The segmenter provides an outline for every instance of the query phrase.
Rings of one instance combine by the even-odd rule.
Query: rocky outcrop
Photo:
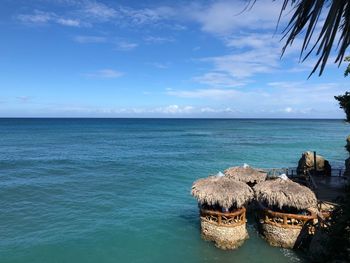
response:
[[[345,161],[345,169],[344,176],[350,176],[350,158],[347,158]],[[349,135],[346,140],[346,144],[345,146],[346,150],[350,153],[350,135]]]
[[[345,167],[344,176],[350,176],[350,158],[347,158],[345,161]]]
[[[346,140],[346,146],[345,147],[348,152],[350,152],[350,135],[349,135]]]
[[[330,242],[329,234],[323,229],[318,229],[315,234],[311,241],[308,252],[308,256],[312,261],[313,262],[325,262],[325,260],[323,259],[329,258],[330,254],[329,248]]]
[[[310,151],[309,151],[302,153],[302,156],[299,161],[298,164],[297,172],[300,174],[306,174],[308,171],[313,172],[314,170],[314,153]],[[328,161],[323,157],[319,155],[316,155],[316,168],[317,174],[324,175],[331,175],[331,167]]]

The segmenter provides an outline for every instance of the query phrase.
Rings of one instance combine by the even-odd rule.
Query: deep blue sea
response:
[[[46,263],[79,262],[221,262],[304,262],[303,255],[290,250],[270,247],[260,238],[251,221],[249,227],[250,239],[237,251],[224,251],[217,249],[212,243],[201,240],[197,204],[190,194],[191,185],[195,179],[217,173],[228,167],[246,163],[258,167],[295,167],[302,151],[314,150],[328,159],[333,166],[342,166],[347,154],[344,148],[346,135],[350,134],[350,126],[339,120],[261,120],[247,119],[243,120],[205,119],[0,119],[0,262],[41,262]]]

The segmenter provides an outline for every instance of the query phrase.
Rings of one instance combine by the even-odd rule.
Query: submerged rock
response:
[[[314,153],[310,151],[308,151],[303,153],[298,163],[297,172],[300,174],[306,174],[309,170],[310,172],[314,171]],[[331,176],[331,167],[328,161],[324,157],[320,155],[316,155],[316,168],[317,174],[327,175]]]

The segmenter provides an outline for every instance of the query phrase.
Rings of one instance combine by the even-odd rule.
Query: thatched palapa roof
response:
[[[232,206],[239,208],[243,206],[246,203],[253,199],[254,196],[253,191],[249,186],[242,182],[237,181],[229,178],[225,176],[209,176],[209,177],[197,180],[193,184],[191,193],[197,199],[199,203],[203,204],[214,205],[219,205],[224,208],[228,209]]]
[[[248,167],[240,166],[235,166],[237,167],[232,167],[225,170],[224,173],[227,176],[233,179],[246,183],[259,183],[265,181],[267,177],[267,173],[261,170],[252,168],[253,167],[246,166]]]
[[[316,207],[317,203],[317,200],[314,192],[307,187],[299,184],[289,179],[276,178],[262,182],[254,186],[255,195],[257,200],[270,206],[278,206],[281,210],[283,206],[292,207],[302,210],[312,207]]]

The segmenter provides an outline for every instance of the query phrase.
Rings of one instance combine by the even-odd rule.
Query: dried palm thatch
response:
[[[269,206],[276,206],[282,209],[282,207],[292,207],[301,210],[317,206],[317,200],[315,195],[313,191],[306,187],[294,182],[289,179],[284,179],[278,178],[276,179],[271,179],[256,185],[254,188],[256,199],[260,202],[265,203]]]
[[[237,167],[232,167],[225,170],[224,173],[227,176],[233,179],[246,183],[259,183],[266,180],[267,176],[267,173],[261,170],[255,169],[251,167],[235,166]]]
[[[211,206],[218,205],[224,208],[228,209],[232,206],[239,208],[243,206],[246,203],[252,200],[254,196],[253,191],[249,186],[242,182],[237,181],[229,178],[225,176],[209,176],[209,177],[197,180],[193,184],[191,194],[197,199],[200,204],[207,204]]]

